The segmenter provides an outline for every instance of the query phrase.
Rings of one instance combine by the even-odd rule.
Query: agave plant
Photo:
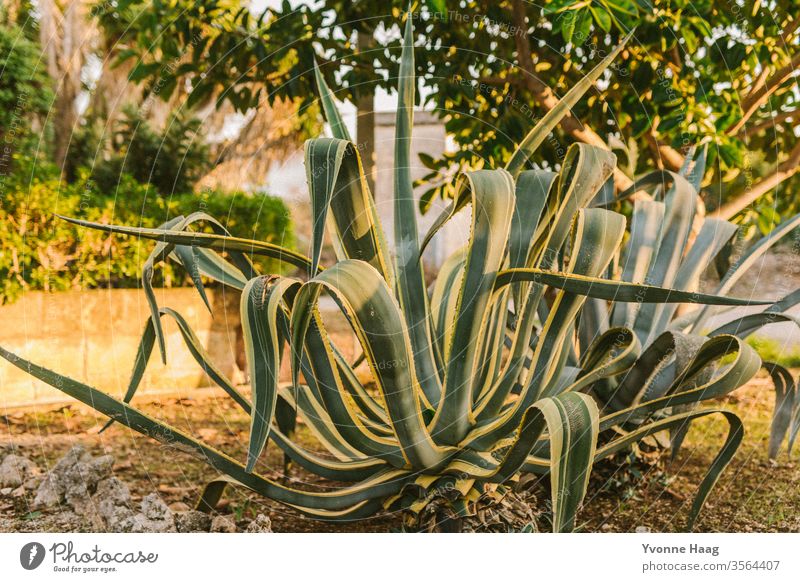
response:
[[[698,192],[705,168],[706,150],[692,149],[679,173],[660,170],[641,176],[630,189],[609,201],[615,205],[635,192],[650,191],[652,198],[635,201],[619,277],[626,282],[644,282],[689,292],[698,290],[701,274],[713,264],[737,232],[737,226],[725,219],[696,217]],[[800,323],[798,319],[785,312],[800,302],[800,289],[796,289],[760,312],[737,318],[723,325],[706,329],[714,307],[706,306],[678,315],[677,304],[646,304],[589,300],[583,310],[578,336],[579,353],[588,348],[597,336],[614,327],[624,327],[633,331],[643,348],[640,364],[659,362],[659,366],[637,390],[619,390],[620,380],[607,379],[595,386],[594,392],[608,411],[626,409],[641,399],[648,400],[660,396],[683,368],[683,363],[693,356],[708,338],[729,334],[744,339],[765,325],[784,322]],[[797,384],[790,372],[776,363],[764,361],[763,366],[770,374],[777,394],[770,437],[769,456],[775,458],[788,432],[788,449],[790,453],[800,427],[800,401]],[[800,225],[800,214],[786,220],[756,244],[751,246],[728,268],[714,292],[720,295],[726,294],[761,256]],[[672,430],[673,456],[679,449],[688,425]],[[541,171],[541,179],[552,186],[553,176]],[[605,202],[609,196],[599,196],[597,202]]]
[[[614,170],[614,154],[585,145],[572,145],[559,172],[543,181],[541,172],[525,169],[543,140],[621,50],[619,46],[564,97],[560,104],[533,128],[505,168],[470,172],[458,177],[455,202],[426,240],[458,210],[471,207],[471,228],[466,246],[444,264],[432,289],[425,286],[410,169],[410,145],[415,88],[412,19],[407,18],[400,68],[394,168],[394,242],[387,242],[354,145],[319,70],[315,70],[322,103],[333,137],[310,140],[304,148],[314,222],[310,257],[262,241],[232,238],[218,221],[202,213],[176,218],[159,229],[94,224],[71,219],[75,224],[157,241],[143,269],[143,286],[152,308],[127,392],[123,401],[0,349],[1,356],[114,420],[187,453],[198,455],[223,475],[206,489],[202,503],[211,506],[227,483],[235,483],[322,520],[353,520],[391,509],[416,515],[434,500],[445,497],[456,515],[470,514],[476,503],[525,472],[549,476],[554,531],[572,531],[593,464],[647,436],[714,413],[730,424],[727,438],[699,488],[688,519],[691,524],[742,439],[743,427],[737,415],[719,409],[682,410],[685,406],[729,393],[752,377],[761,365],[758,355],[736,335],[716,334],[686,357],[678,357],[670,380],[645,396],[660,353],[641,351],[638,333],[622,324],[607,328],[579,350],[577,338],[588,305],[628,302],[669,310],[676,301],[713,305],[747,305],[755,302],[606,277],[626,233],[626,218],[614,211],[590,206]],[[238,461],[201,440],[144,414],[130,404],[156,342],[165,359],[161,318],[174,318],[194,358],[251,418],[247,458]],[[151,284],[154,266],[168,259],[184,265],[204,299],[202,276],[241,291],[241,314],[252,391],[248,400],[214,364],[180,313],[157,305]],[[332,297],[356,334],[375,386],[364,385],[327,331],[317,303],[323,292]],[[347,486],[316,491],[290,487],[255,471],[268,441],[276,443],[290,460],[312,474]],[[249,256],[264,255],[307,270],[308,279],[256,273]],[[616,402],[633,393],[629,406],[608,408],[594,390],[610,379],[617,382],[607,401]],[[320,446],[304,447],[293,435],[298,416]],[[325,230],[332,238],[338,259],[333,265],[320,264]],[[291,358],[292,383],[279,383],[280,363]],[[191,231],[195,224],[209,225],[214,232]]]

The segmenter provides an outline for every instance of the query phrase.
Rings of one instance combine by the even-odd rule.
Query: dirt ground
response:
[[[188,456],[175,456],[175,452],[118,424],[98,435],[105,419],[79,404],[47,410],[19,410],[0,417],[0,445],[11,444],[43,469],[49,468],[75,444],[82,444],[92,455],[111,454],[117,459],[112,473],[128,485],[135,500],[156,491],[167,504],[181,502],[194,506],[205,482],[216,477],[215,470]],[[747,429],[742,447],[710,497],[696,529],[700,531],[800,531],[800,465],[789,460],[784,449],[776,463],[768,461],[766,451],[773,396],[770,381],[762,374],[717,405],[738,411]],[[662,461],[642,468],[640,475],[615,471],[612,465],[597,467],[579,521],[579,530],[623,532],[644,528],[654,531],[681,531],[697,486],[722,443],[727,425],[711,416],[696,422],[675,462]],[[140,405],[145,411],[201,438],[234,457],[245,459],[250,420],[233,404],[214,390],[199,390],[189,398],[172,398]],[[241,489],[229,488],[218,510],[241,524],[261,513],[269,515],[275,532],[331,531],[372,532],[398,531],[402,526],[398,515],[386,515],[353,524],[326,524],[304,518],[293,511]],[[58,509],[44,510],[32,507],[32,495],[0,498],[0,531],[56,531],[89,529],[89,525],[62,520]],[[278,479],[283,455],[271,444],[258,470]],[[315,479],[295,467],[291,476],[296,481],[313,483]],[[536,497],[546,499],[546,491]]]

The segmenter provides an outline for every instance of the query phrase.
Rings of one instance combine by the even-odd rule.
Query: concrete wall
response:
[[[376,117],[375,148],[376,154],[376,190],[375,197],[378,211],[391,246],[394,229],[393,216],[393,187],[395,120],[395,112],[377,112]],[[411,148],[412,180],[418,180],[430,172],[419,160],[419,153],[430,154],[435,160],[446,151],[446,134],[442,122],[429,111],[416,111],[414,115],[414,125]],[[436,237],[428,247],[424,256],[428,266],[439,267],[450,254],[465,244],[469,234],[469,209],[466,209],[453,219]],[[418,215],[419,234],[421,241],[435,219],[446,205],[440,200],[436,200],[430,210],[424,215]],[[415,194],[417,201],[428,187],[415,188]]]
[[[144,295],[139,289],[57,292],[27,292],[18,302],[0,307],[0,345],[22,357],[117,396],[124,395],[144,325],[150,313]],[[156,290],[160,305],[174,308],[185,317],[215,361],[232,380],[241,381],[242,376],[236,364],[236,341],[239,322],[237,293],[208,291],[215,315],[213,319],[193,288]],[[177,327],[171,319],[163,318],[167,349],[167,365],[162,364],[156,347],[139,391],[143,393],[168,392],[211,384],[185,347]],[[0,409],[23,404],[57,402],[66,399],[61,392],[33,378],[4,360],[0,360]]]
[[[282,163],[274,166],[268,174],[266,190],[285,199],[290,204],[300,250],[307,251],[310,245],[311,216],[302,151],[298,151]],[[395,112],[391,111],[376,112],[375,148],[376,164],[376,188],[375,197],[380,217],[390,243],[393,231],[393,187]],[[415,111],[411,158],[413,179],[421,178],[430,171],[419,162],[418,154],[424,152],[438,159],[447,149],[448,143],[443,123],[429,111]],[[427,269],[441,266],[446,257],[466,243],[469,231],[469,207],[451,221],[429,245],[425,255]],[[431,210],[423,216],[418,216],[420,239],[445,205],[438,199]],[[420,187],[415,190],[417,200],[427,188]]]

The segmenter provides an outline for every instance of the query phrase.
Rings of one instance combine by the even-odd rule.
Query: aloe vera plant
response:
[[[479,500],[525,472],[550,476],[553,530],[572,531],[594,463],[649,435],[716,413],[730,425],[728,435],[699,489],[688,519],[691,524],[743,438],[742,422],[729,411],[685,407],[729,392],[753,377],[760,365],[758,354],[738,337],[720,332],[683,359],[680,350],[671,377],[652,394],[650,373],[667,351],[641,350],[640,334],[622,319],[581,346],[577,339],[590,305],[641,304],[643,309],[670,310],[676,301],[713,305],[744,305],[758,302],[679,289],[607,277],[626,231],[624,216],[592,205],[614,171],[615,157],[608,151],[584,145],[572,145],[558,174],[525,169],[540,143],[622,49],[615,49],[532,130],[505,168],[459,175],[454,202],[420,244],[410,172],[410,145],[415,88],[412,19],[407,19],[400,67],[394,176],[394,241],[386,239],[354,145],[321,75],[316,71],[322,106],[334,137],[308,140],[304,152],[314,219],[310,257],[261,241],[230,237],[220,222],[202,213],[177,218],[156,229],[96,224],[70,219],[83,226],[157,241],[143,269],[143,287],[152,306],[127,392],[122,401],[0,349],[0,356],[124,425],[202,459],[222,473],[206,490],[201,503],[208,508],[228,483],[235,483],[322,520],[354,520],[385,510],[403,510],[414,516],[444,492],[455,514],[468,514]],[[236,460],[203,441],[140,412],[130,405],[156,342],[165,360],[165,343],[160,321],[174,318],[194,358],[251,418],[247,459]],[[241,312],[252,391],[247,399],[214,364],[180,313],[157,305],[151,283],[155,266],[172,259],[186,267],[204,299],[202,276],[241,291]],[[425,287],[421,255],[424,245],[456,211],[471,207],[471,228],[466,246],[447,261],[430,290]],[[375,386],[364,385],[327,331],[318,307],[322,292],[332,297],[356,334]],[[268,441],[274,442],[288,458],[308,472],[347,486],[319,491],[293,488],[256,471]],[[309,278],[257,274],[250,257],[261,254],[305,270]],[[324,232],[330,233],[338,259],[333,265],[320,264]],[[293,435],[298,416],[320,445],[306,448]],[[280,384],[279,372],[282,359],[291,358],[292,383]],[[196,223],[212,227],[213,233],[191,231]],[[609,378],[617,381],[611,393],[606,392]]]

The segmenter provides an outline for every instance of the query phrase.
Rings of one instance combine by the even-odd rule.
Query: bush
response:
[[[162,197],[151,187],[123,174],[113,197],[99,190],[95,182],[83,175],[71,185],[54,178],[34,179],[29,185],[18,177],[8,182],[0,219],[6,226],[0,233],[0,303],[13,302],[26,290],[52,291],[104,287],[139,287],[140,265],[152,245],[134,238],[115,237],[106,233],[81,229],[56,217],[61,214],[103,223],[122,222],[143,227],[155,227],[176,216],[203,210],[214,214],[236,236],[255,237],[289,246],[294,245],[289,211],[280,199],[266,195],[207,191]],[[167,286],[190,284],[186,275],[165,264],[155,283]],[[268,259],[255,260],[260,268],[275,269],[278,264]]]
[[[165,196],[174,193],[190,192],[210,167],[208,146],[200,136],[200,120],[188,114],[175,114],[171,116],[163,132],[158,132],[137,110],[126,108],[122,118],[115,123],[109,136],[103,133],[104,121],[88,122],[76,132],[66,159],[65,174],[69,181],[74,181],[84,172],[89,171],[99,191],[114,192],[122,174],[128,174],[140,182],[152,184],[157,192]]]

